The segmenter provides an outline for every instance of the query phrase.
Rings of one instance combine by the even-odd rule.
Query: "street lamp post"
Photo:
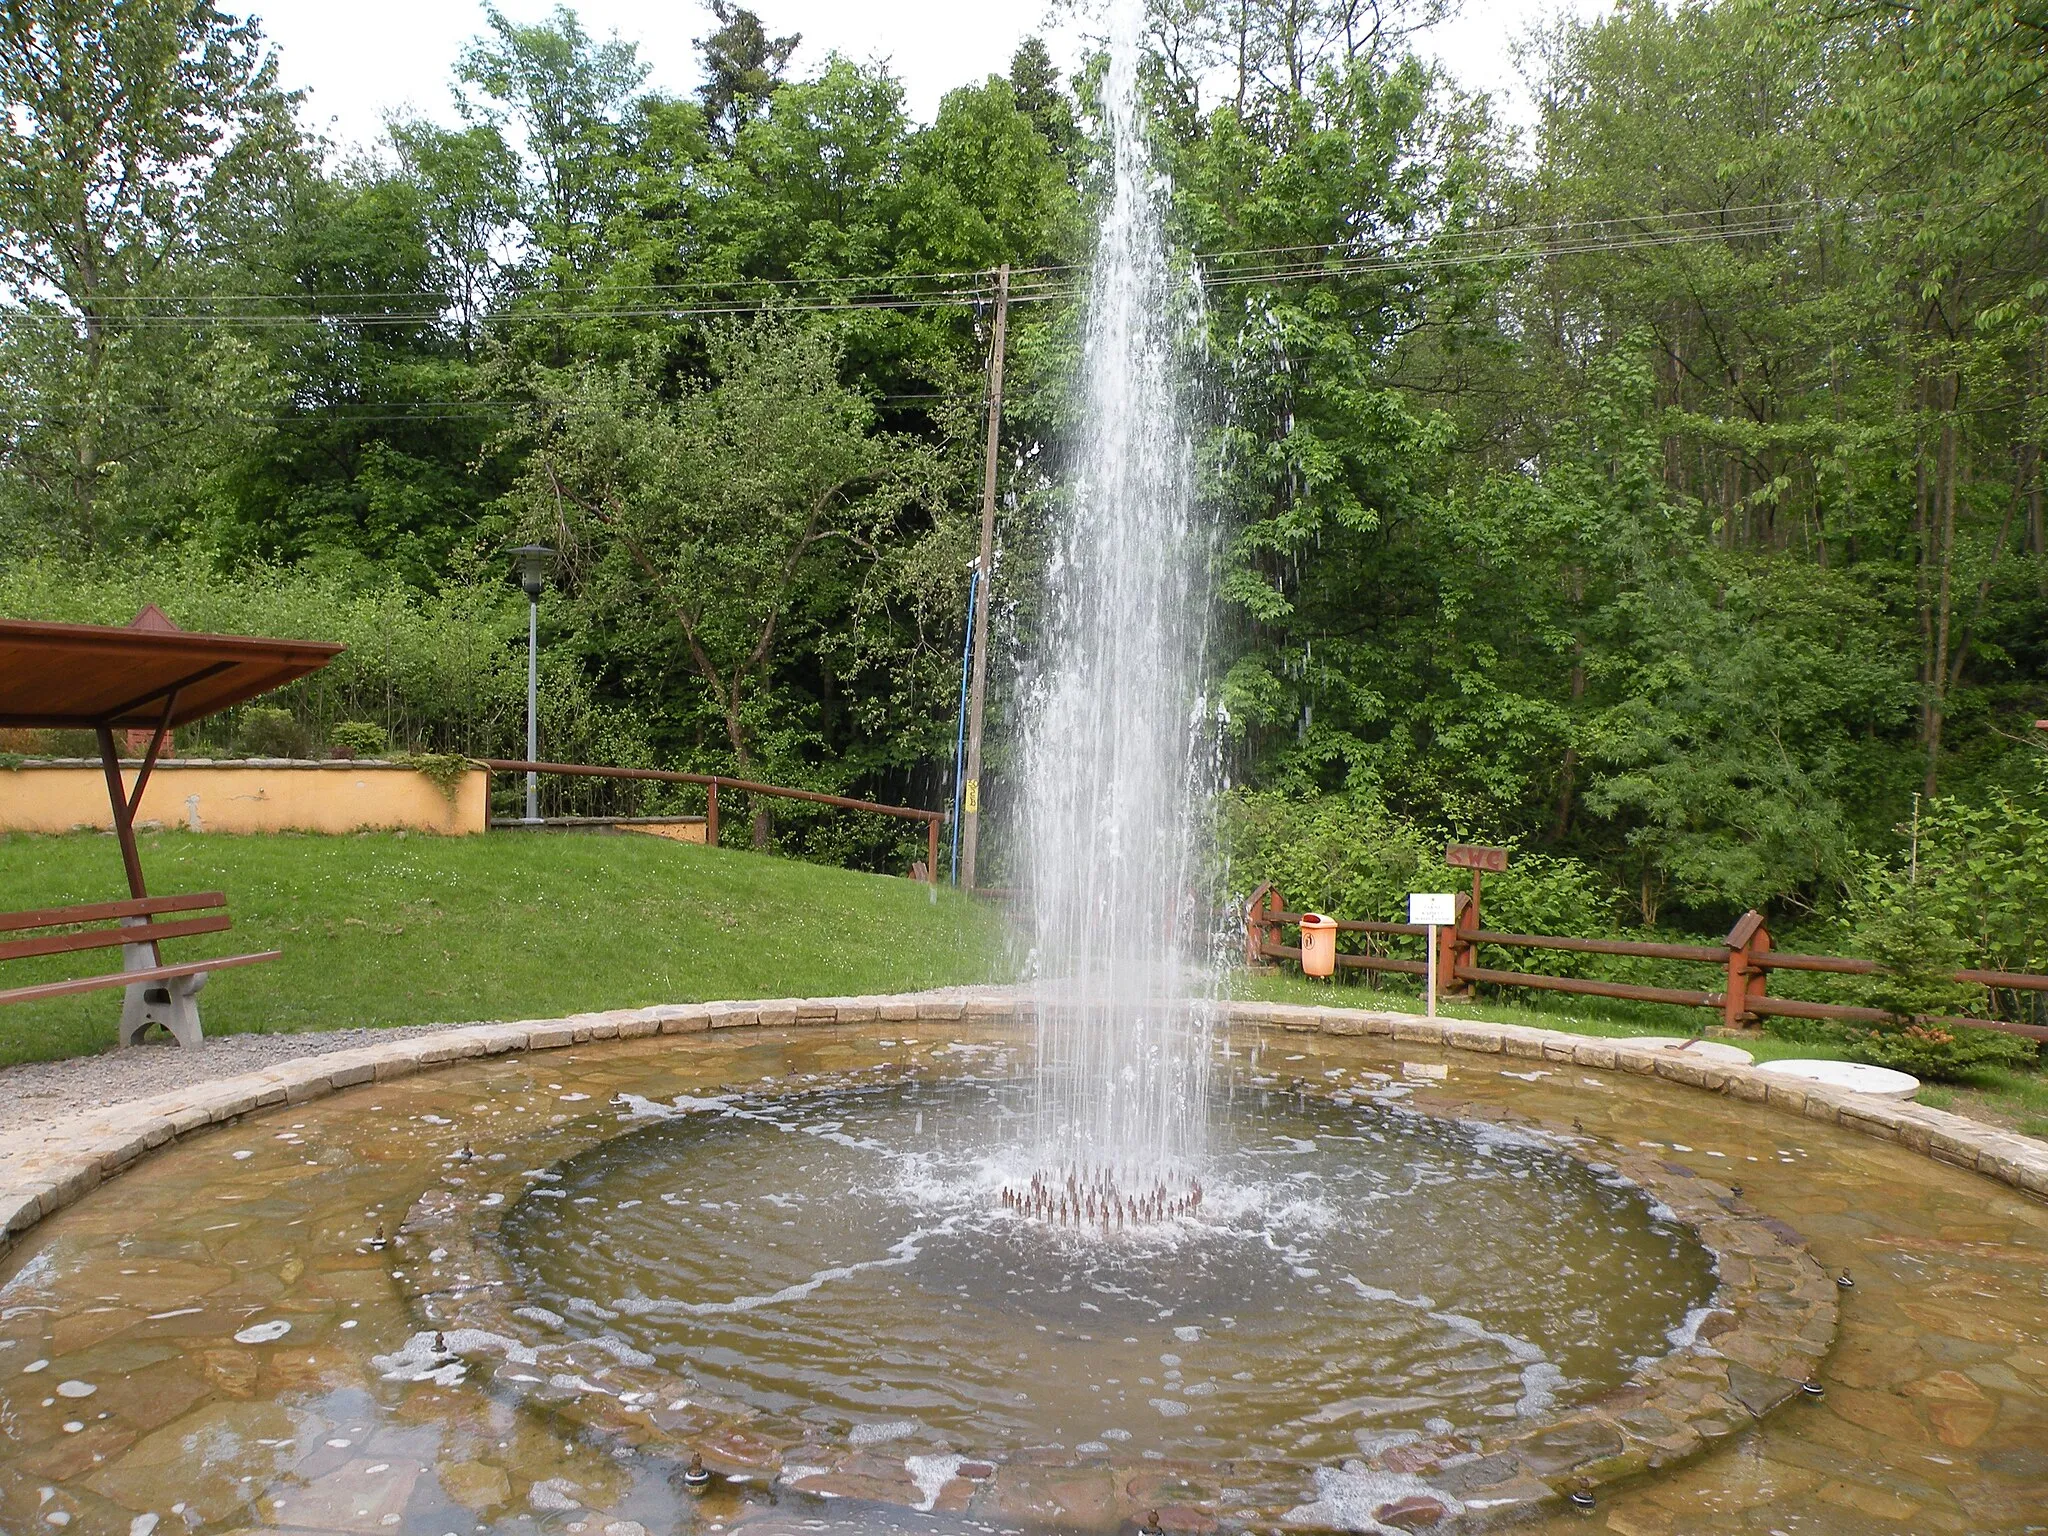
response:
[[[537,760],[537,623],[538,603],[552,569],[554,551],[545,545],[531,544],[512,549],[514,570],[529,600],[529,652],[528,656],[526,758],[529,763]],[[530,769],[526,774],[525,823],[533,825],[540,823],[536,772]]]

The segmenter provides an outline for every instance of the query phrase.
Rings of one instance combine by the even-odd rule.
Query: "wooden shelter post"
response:
[[[119,844],[131,896],[138,899],[145,897],[147,892],[130,814],[128,796],[122,781],[120,762],[112,728],[102,723],[96,728],[110,799],[114,833]]]

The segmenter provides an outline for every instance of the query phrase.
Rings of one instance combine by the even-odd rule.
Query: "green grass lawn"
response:
[[[143,863],[154,893],[224,890],[236,925],[230,932],[165,945],[171,960],[276,948],[281,960],[220,972],[200,997],[207,1032],[286,1031],[556,1016],[582,1010],[725,998],[854,994],[1003,979],[1013,976],[1001,910],[905,880],[642,836],[504,832],[458,839],[395,834],[230,836],[171,830],[141,835]],[[0,911],[115,899],[126,890],[111,836],[0,834]],[[1573,996],[1514,1003],[1492,998],[1444,1000],[1446,1015],[1611,1036],[1687,1033],[1708,1019],[1702,1012]],[[0,1064],[102,1051],[113,1045],[121,998],[115,989],[0,1009]],[[2048,1134],[2048,1075],[1983,1072],[1965,1084],[1924,1088],[1920,1100],[2041,1135]],[[1421,1011],[1420,990],[1392,977],[1381,987],[1237,973],[1233,995],[1259,1000]],[[93,974],[119,965],[113,950],[0,964],[0,987]],[[1741,1042],[1761,1060],[1842,1054],[1835,1047],[1762,1035]]]
[[[398,834],[233,836],[166,831],[141,835],[142,860],[152,893],[223,890],[235,925],[232,931],[164,945],[171,961],[280,948],[283,959],[217,973],[200,997],[208,1034],[547,1017],[593,1009],[727,998],[856,994],[985,981],[1009,974],[999,911],[911,881],[642,836],[507,832],[458,839]],[[118,851],[111,835],[0,835],[0,911],[115,899],[126,894]],[[0,1007],[0,1064],[105,1050],[113,1045],[121,998],[114,988],[51,1001]],[[0,988],[117,969],[118,949],[0,964]]]
[[[1439,1012],[1447,1017],[1522,1025],[1609,1037],[1690,1034],[1718,1017],[1705,1010],[1561,994],[1532,1003],[1509,1002],[1496,997],[1440,998]],[[1917,1101],[2034,1135],[2048,1137],[2048,1074],[1988,1070],[1974,1073],[1966,1083],[1923,1086]],[[1384,978],[1378,990],[1347,979],[1327,983],[1284,971],[1271,974],[1234,973],[1233,996],[1262,1001],[1421,1012],[1424,1006],[1421,988],[1400,977]],[[1829,1042],[1784,1039],[1760,1031],[1735,1041],[1761,1061],[1795,1058],[1846,1059],[1847,1051]]]

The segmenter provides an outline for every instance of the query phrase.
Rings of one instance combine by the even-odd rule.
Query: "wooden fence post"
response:
[[[1751,999],[1763,997],[1767,992],[1768,972],[1753,958],[1771,950],[1771,940],[1763,914],[1753,909],[1739,919],[1724,941],[1728,950],[1726,987],[1723,1000],[1724,1026],[1737,1030],[1753,1023],[1757,1017],[1751,1006]]]
[[[718,782],[714,777],[707,787],[706,846],[717,846],[719,842],[719,827]]]
[[[1456,972],[1458,965],[1476,966],[1476,943],[1468,936],[1477,932],[1477,906],[1467,893],[1458,893],[1456,897],[1456,922],[1451,926],[1437,929],[1438,957],[1438,995],[1468,995],[1475,990],[1471,982],[1458,979]]]
[[[1477,943],[1470,937],[1478,931],[1478,903],[1470,896],[1459,892],[1456,906],[1457,920],[1454,926],[1439,930],[1439,995],[1470,995],[1476,990],[1471,982],[1457,978],[1457,966],[1477,966]],[[1474,882],[1477,887],[1478,874],[1475,870]]]
[[[1254,969],[1272,969],[1270,959],[1262,952],[1268,933],[1279,926],[1269,916],[1286,910],[1284,898],[1268,881],[1255,888],[1246,905],[1246,965]]]

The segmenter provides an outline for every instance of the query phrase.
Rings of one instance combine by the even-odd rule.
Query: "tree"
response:
[[[546,21],[529,25],[514,22],[494,7],[485,7],[490,34],[472,41],[460,59],[457,76],[484,96],[484,103],[466,102],[468,113],[490,125],[516,124],[531,171],[527,218],[546,258],[560,269],[558,276],[585,271],[598,260],[603,225],[617,206],[630,149],[622,140],[621,127],[648,72],[635,45],[615,36],[601,43],[590,38],[572,10],[559,4]]]
[[[875,433],[871,404],[837,379],[839,350],[826,335],[767,320],[710,336],[712,378],[660,394],[645,366],[578,367],[537,377],[530,454],[512,500],[527,529],[559,542],[585,599],[658,669],[670,646],[649,630],[645,615],[660,613],[722,730],[732,763],[743,772],[755,770],[764,746],[790,764],[802,724],[790,718],[791,691],[777,673],[792,652],[811,648],[854,608],[863,576],[886,560],[886,546],[931,491],[932,464],[919,445]],[[756,842],[767,840],[766,808],[756,816]]]
[[[1083,242],[1080,211],[1053,145],[1038,130],[1007,81],[993,76],[982,86],[961,88],[946,94],[932,124],[904,144],[894,219],[900,260],[907,264],[949,270],[989,269],[1004,260],[1021,265],[1053,262]]]
[[[1072,100],[1059,86],[1059,72],[1043,39],[1035,35],[1023,39],[1013,55],[1008,78],[1017,109],[1025,114],[1056,156],[1064,162],[1075,154],[1080,141]]]
[[[473,348],[480,321],[501,296],[505,246],[519,212],[518,161],[497,125],[479,123],[456,131],[423,121],[393,121],[388,132],[403,169],[424,197],[436,268],[435,280],[452,299],[465,348]]]
[[[277,153],[295,148],[289,98],[276,87],[275,65],[254,22],[234,19],[207,0],[21,0],[0,12],[0,186],[0,285],[10,406],[4,447],[7,466],[52,516],[60,507],[76,546],[90,551],[104,540],[101,500],[108,485],[177,436],[186,406],[206,407],[206,366],[194,360],[195,334],[156,311],[203,248],[210,208],[234,197],[222,181],[261,177]]]
[[[234,287],[275,317],[266,328],[264,431],[250,433],[202,483],[206,534],[223,557],[317,562],[341,568],[377,567],[429,592],[439,585],[452,553],[473,527],[482,483],[474,469],[488,422],[462,404],[476,376],[463,321],[461,271],[448,269],[442,239],[446,208],[418,178],[364,157],[330,174],[310,165],[281,185],[262,226],[237,243]],[[311,323],[310,315],[349,317]]]
[[[801,33],[770,38],[758,14],[724,0],[711,0],[712,13],[721,26],[697,41],[706,79],[698,94],[714,140],[729,147],[748,123],[756,118],[779,85],[790,60],[801,41]]]

